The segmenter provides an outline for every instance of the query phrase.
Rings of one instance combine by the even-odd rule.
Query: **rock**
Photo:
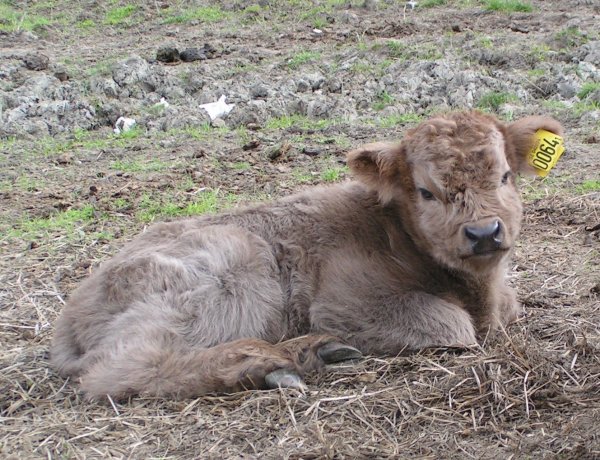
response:
[[[61,68],[57,68],[54,72],[53,74],[56,78],[62,82],[64,82],[68,80],[69,79],[69,75],[66,70],[67,69]]]
[[[306,115],[310,118],[318,119],[322,119],[329,118],[332,107],[331,103],[324,97],[320,97],[309,102],[306,111]]]
[[[301,152],[309,156],[317,156],[321,154],[322,153],[322,149],[317,147],[311,146],[304,146]]]
[[[573,75],[564,75],[557,83],[557,88],[558,92],[562,97],[566,99],[570,99],[576,95],[580,90],[582,85],[580,80],[577,76]]]
[[[592,41],[581,46],[578,54],[579,54],[582,60],[589,62],[596,65],[596,66],[600,66],[600,41]]]
[[[111,98],[118,98],[118,88],[116,83],[113,79],[98,77],[92,77],[90,81],[90,92],[94,94],[100,95],[104,95]]]
[[[180,60],[180,56],[179,52],[176,48],[168,46],[163,46],[157,50],[156,59],[161,62],[170,63],[176,62]]]
[[[46,55],[39,53],[28,53],[23,57],[23,61],[27,69],[35,71],[40,71],[48,69],[49,64],[50,60]]]
[[[199,60],[206,60],[207,58],[203,51],[197,48],[188,48],[180,53],[180,57],[183,62],[191,62]]]
[[[218,52],[216,48],[209,44],[205,43],[201,51],[208,59],[213,59],[217,57],[218,57]]]
[[[223,128],[227,126],[225,121],[221,118],[214,118],[216,119],[212,120],[211,125],[216,128]]]
[[[268,96],[268,90],[267,86],[263,85],[264,84],[257,83],[250,88],[250,94],[253,99],[266,99]]]

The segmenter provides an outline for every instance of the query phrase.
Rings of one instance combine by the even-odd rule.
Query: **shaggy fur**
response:
[[[526,157],[531,147],[533,132],[542,128],[562,135],[562,127],[552,119],[534,116],[506,125],[490,116],[472,112],[436,117],[416,127],[398,144],[371,144],[349,153],[347,161],[357,181],[311,190],[271,203],[229,213],[154,225],[102,266],[73,293],[57,323],[51,359],[62,376],[78,377],[83,391],[90,397],[108,394],[116,398],[138,393],[186,398],[208,392],[266,387],[268,374],[280,369],[301,374],[335,360],[330,351],[341,340],[369,354],[396,354],[405,349],[474,344],[477,334],[513,321],[520,310],[514,294],[505,281],[508,258],[519,231],[522,209],[513,174],[528,170]]]

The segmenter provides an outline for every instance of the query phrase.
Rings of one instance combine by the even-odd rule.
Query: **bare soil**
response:
[[[127,4],[103,2],[2,2],[0,6],[19,11],[22,27],[0,20],[0,455],[4,458],[304,458],[600,458],[600,91],[599,4],[594,1],[532,1],[533,12],[491,12],[479,1],[447,1],[445,6],[409,8],[402,2],[265,1],[256,3],[240,1],[219,2],[217,18],[208,18],[203,2],[135,2],[127,19],[110,21],[110,12]],[[105,405],[83,401],[74,382],[64,381],[48,366],[48,351],[55,321],[74,286],[151,222],[267,200],[319,183],[348,179],[344,152],[369,141],[400,138],[406,129],[433,112],[480,107],[508,120],[535,113],[553,115],[566,126],[567,151],[547,179],[521,178],[526,218],[510,275],[526,314],[515,324],[471,350],[426,350],[410,356],[368,357],[356,365],[337,366],[306,378],[310,389],[303,394],[290,390],[214,395],[179,402],[136,397],[123,404]],[[164,46],[201,48],[208,43],[216,52],[204,61],[164,63],[156,60],[157,50]],[[216,100],[222,93],[236,106],[229,116],[212,125],[199,105]],[[118,116],[135,117],[139,128],[124,136],[112,134]],[[119,76],[120,65],[132,56],[142,77],[126,81]],[[25,30],[24,17],[49,19],[31,32]],[[155,106],[163,96],[170,106]]]

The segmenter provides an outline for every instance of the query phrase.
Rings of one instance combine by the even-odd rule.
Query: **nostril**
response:
[[[475,227],[465,227],[464,231],[467,238],[472,241],[476,241],[479,240],[479,233],[477,228]]]
[[[501,233],[501,226],[500,221],[496,220],[486,225],[473,225],[464,227],[465,236],[470,240],[474,242],[493,239],[497,240]]]
[[[499,237],[502,229],[499,221],[495,221],[494,223],[495,225],[494,229],[493,234],[494,239],[498,240],[500,239]]]

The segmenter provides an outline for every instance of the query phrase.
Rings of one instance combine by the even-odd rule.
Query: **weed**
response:
[[[69,233],[73,232],[77,226],[89,222],[94,219],[95,215],[94,207],[91,205],[87,205],[80,209],[72,209],[60,212],[52,216],[46,218],[24,219],[15,226],[10,233],[13,236],[23,238],[30,238],[34,236],[42,236],[39,234],[46,234],[57,231],[65,231]]]
[[[481,97],[477,103],[477,107],[483,109],[491,109],[496,110],[502,105],[510,102],[514,102],[518,101],[517,96],[513,94],[504,92],[490,92]]]
[[[596,192],[600,192],[600,180],[596,179],[592,179],[594,180],[587,180],[578,185],[576,189],[579,193],[583,194],[584,193]]]
[[[0,31],[10,32],[21,31],[21,30],[34,31],[50,24],[49,20],[43,17],[29,14],[26,12],[22,12],[15,9],[3,2],[0,6]]]
[[[478,39],[477,41],[480,46],[480,47],[489,49],[493,47],[493,42],[490,37],[485,36]]]
[[[422,121],[423,116],[415,113],[408,113],[406,114],[401,114],[391,115],[379,118],[376,120],[376,124],[380,127],[385,128],[390,128],[394,127],[398,125],[402,125],[410,123],[416,123]]]
[[[335,182],[339,180],[350,170],[346,167],[334,167],[326,169],[322,172],[320,176],[323,181],[328,182]]]
[[[149,222],[153,221],[158,217],[175,217],[199,215],[207,213],[213,213],[225,208],[233,206],[238,200],[236,195],[230,194],[222,196],[216,191],[211,190],[201,193],[197,199],[189,203],[183,205],[178,202],[164,201],[159,197],[153,197],[147,194],[142,196],[138,204],[139,212],[135,215],[141,222]]]
[[[575,48],[583,44],[588,41],[586,37],[577,26],[570,26],[556,33],[554,37],[557,42],[564,48]]]
[[[309,172],[303,169],[297,169],[292,172],[292,176],[295,182],[299,184],[309,183],[313,182],[313,175]]]
[[[393,104],[395,100],[393,96],[388,93],[387,91],[383,90],[376,95],[376,101],[373,105],[374,110],[381,110],[387,106]]]
[[[313,51],[304,50],[299,52],[290,58],[287,62],[287,66],[291,69],[296,69],[305,64],[311,62],[320,58],[320,53]]]
[[[600,82],[588,82],[583,85],[581,89],[577,95],[581,100],[585,99],[592,93],[596,91],[600,90]]]
[[[386,43],[387,50],[390,56],[394,58],[402,58],[406,59],[408,57],[406,54],[407,46],[399,41],[395,40],[391,40]]]
[[[517,0],[485,0],[485,6],[488,11],[513,12],[532,12],[533,8],[530,3]]]
[[[420,6],[424,8],[429,8],[438,6],[442,6],[447,4],[447,0],[424,0],[420,2],[419,6]]]
[[[567,109],[568,107],[565,103],[565,102],[558,100],[543,100],[542,105],[546,108],[550,110],[558,111]]]
[[[336,120],[329,119],[317,120],[310,119],[305,116],[294,114],[296,115],[287,115],[267,120],[266,124],[266,128],[275,130],[278,129],[287,129],[294,126],[304,130],[315,129],[323,129],[329,126],[336,124]]]
[[[351,69],[352,73],[357,74],[369,74],[374,71],[373,70],[373,65],[367,62],[361,61],[357,61],[352,64]]]
[[[251,167],[250,163],[246,162],[234,162],[236,163],[232,163],[231,166],[234,170],[240,171],[244,171],[250,169]]]
[[[96,24],[92,19],[85,19],[76,23],[76,27],[83,30],[88,30],[93,28],[97,25]]]
[[[130,23],[130,19],[133,14],[137,9],[136,5],[129,4],[124,6],[114,8],[108,11],[105,16],[104,24],[116,26],[119,25],[124,25]]]
[[[154,172],[163,171],[169,168],[171,166],[163,161],[155,159],[145,162],[138,160],[127,160],[129,161],[117,160],[111,163],[111,169],[112,169],[124,172]]]
[[[193,21],[198,21],[204,23],[213,23],[222,21],[227,18],[227,14],[218,6],[207,6],[205,7],[200,7],[189,10],[187,10],[180,14],[169,16],[164,20],[164,24],[183,23]]]

